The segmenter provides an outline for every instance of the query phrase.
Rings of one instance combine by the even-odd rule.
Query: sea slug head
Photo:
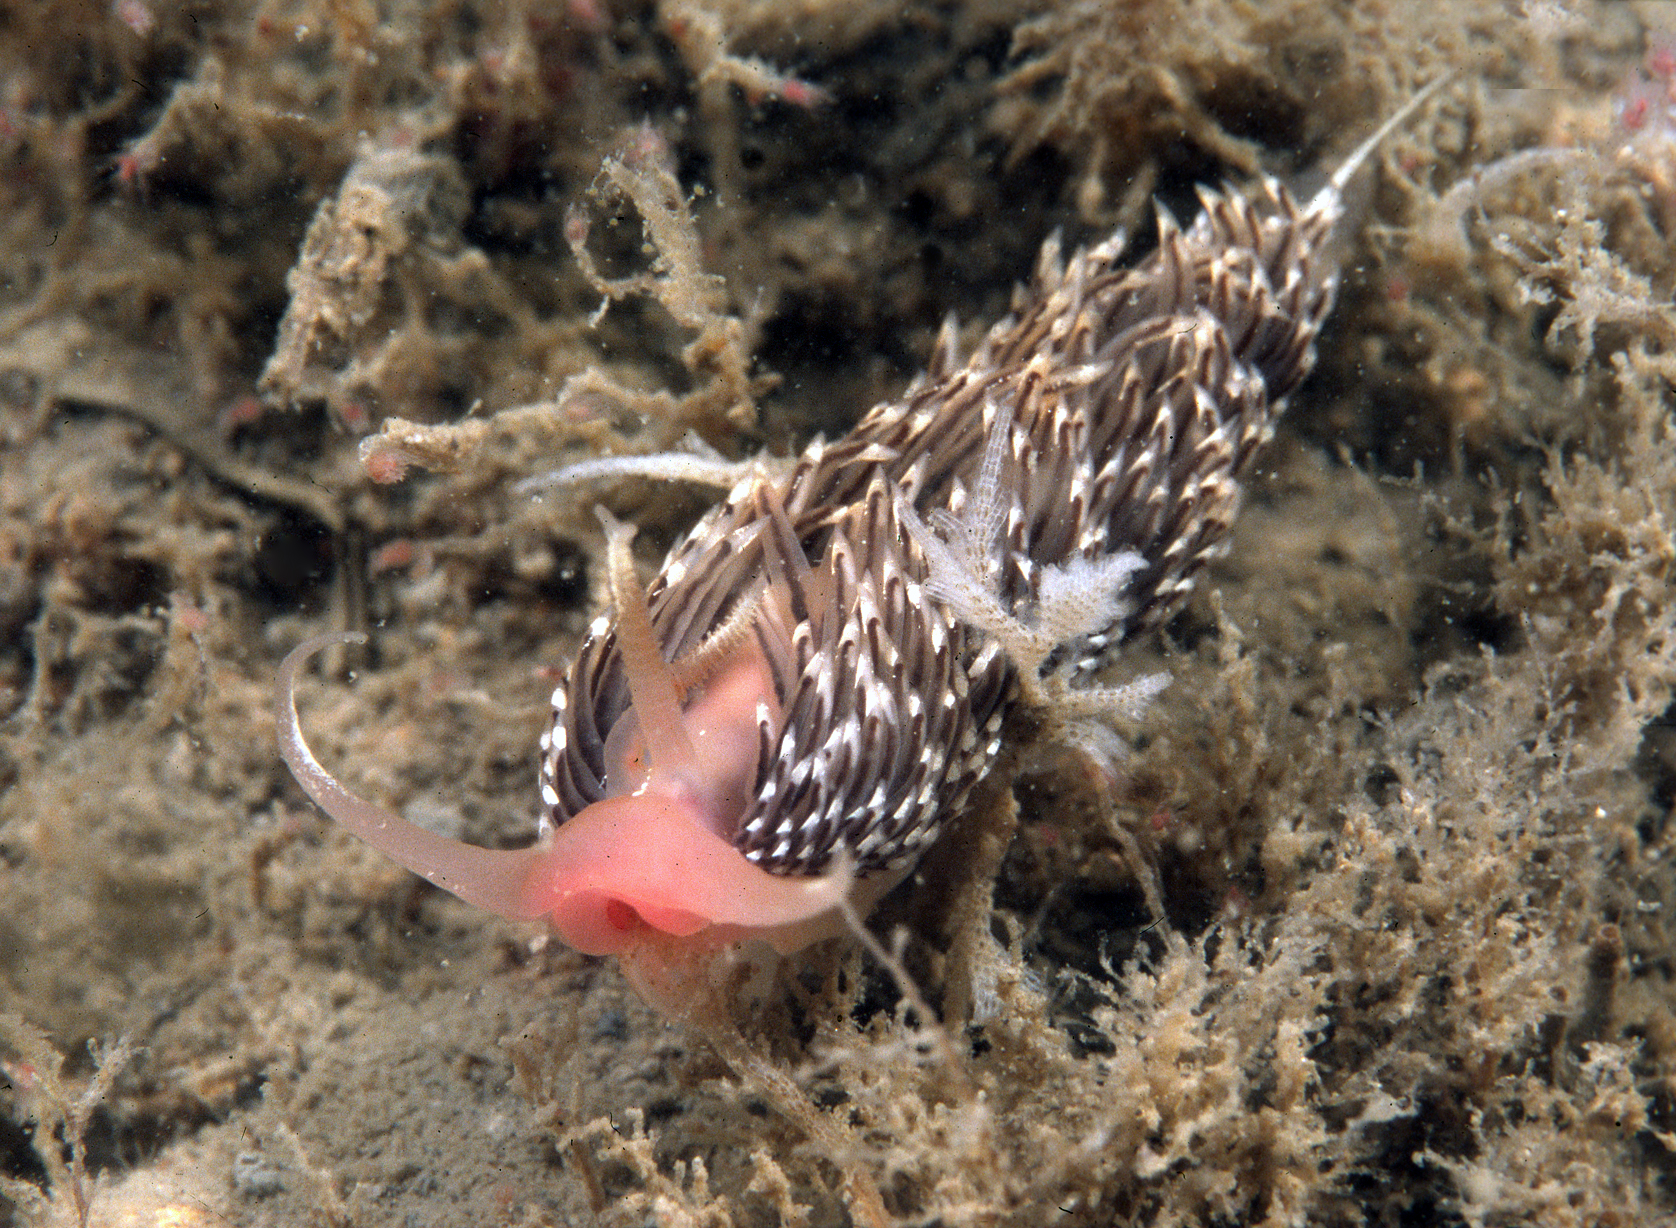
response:
[[[587,954],[619,954],[648,940],[690,940],[695,947],[758,938],[783,951],[794,950],[822,933],[849,891],[849,876],[839,870],[814,878],[773,875],[757,866],[712,829],[709,816],[684,796],[646,791],[593,804],[559,829],[524,886],[523,908],[547,917],[562,941]]]
[[[587,953],[617,953],[649,936],[715,942],[757,937],[784,951],[797,948],[828,927],[854,879],[841,856],[819,875],[775,875],[752,861],[734,842],[756,790],[759,763],[780,717],[781,699],[759,630],[762,622],[785,623],[785,587],[757,575],[750,596],[740,596],[731,615],[674,664],[666,661],[647,597],[635,576],[629,548],[633,531],[600,511],[607,535],[608,576],[616,618],[609,642],[630,702],[611,723],[602,742],[604,795],[562,819],[545,845],[546,857],[525,888],[565,942]]]
[[[823,920],[830,922],[851,888],[853,877],[841,863],[818,877],[774,875],[754,864],[722,835],[736,818],[740,785],[755,768],[758,708],[772,701],[754,649],[723,670],[678,716],[676,726],[661,726],[647,714],[657,707],[636,705],[624,749],[620,791],[586,807],[530,848],[510,851],[479,848],[438,835],[352,793],[321,766],[303,739],[295,705],[295,675],[305,659],[352,636],[327,635],[308,640],[287,656],[277,685],[281,752],[304,789],[334,819],[407,868],[471,903],[513,919],[548,918],[561,940],[585,954],[616,954],[647,938],[690,939],[704,946],[759,937],[786,951],[817,937]]]
[[[661,655],[643,590],[633,578],[628,529],[608,523],[613,595],[618,613],[611,647],[631,699],[606,736],[603,796],[570,815],[530,848],[512,851],[477,848],[428,831],[352,793],[321,766],[303,739],[295,703],[295,676],[306,659],[333,644],[360,637],[342,635],[317,636],[292,651],[281,668],[276,695],[280,751],[301,785],[327,814],[402,865],[472,904],[513,919],[547,918],[562,941],[587,955],[619,954],[652,940],[667,953],[759,938],[786,952],[837,929],[856,878],[842,854],[816,875],[775,874],[757,865],[730,840],[750,799],[765,732],[778,715],[779,697],[759,639],[734,630],[711,638],[697,681],[681,679]],[[740,610],[743,628],[754,605]]]

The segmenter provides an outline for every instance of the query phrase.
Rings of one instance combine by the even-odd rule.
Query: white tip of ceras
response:
[[[959,327],[956,315],[951,311],[944,318],[935,339],[926,372],[915,380],[914,391],[923,386],[924,381],[941,379],[953,373],[960,365],[959,352]]]

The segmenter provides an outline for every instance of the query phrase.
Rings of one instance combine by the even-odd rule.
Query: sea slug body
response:
[[[1306,204],[1271,180],[1249,195],[1203,193],[1201,215],[1185,230],[1161,214],[1157,250],[1126,269],[1121,235],[1062,260],[1056,239],[1046,245],[1031,284],[964,362],[945,327],[925,376],[837,442],[815,445],[785,468],[753,467],[670,554],[648,592],[635,579],[627,528],[606,519],[613,616],[598,618],[553,699],[553,722],[541,742],[542,839],[530,850],[489,853],[428,834],[347,792],[311,756],[298,728],[292,689],[297,665],[327,637],[304,644],[285,662],[279,693],[281,748],[299,780],[322,807],[401,863],[468,900],[512,917],[548,917],[563,940],[588,953],[622,952],[645,941],[705,948],[753,937],[789,951],[829,931],[844,900],[863,910],[907,871],[999,755],[1003,717],[1015,702],[1087,712],[1143,700],[1157,683],[1093,692],[1072,688],[1070,677],[1170,610],[1226,538],[1248,466],[1313,361],[1314,341],[1333,299],[1345,184],[1388,123]]]

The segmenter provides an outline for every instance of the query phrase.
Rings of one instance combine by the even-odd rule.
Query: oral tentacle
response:
[[[287,655],[280,668],[275,691],[276,720],[281,754],[300,785],[330,817],[400,865],[468,903],[510,919],[527,920],[543,915],[531,902],[526,886],[542,864],[541,849],[489,850],[456,841],[412,824],[393,810],[358,797],[321,765],[307,744],[300,726],[295,694],[296,677],[303,663],[335,644],[364,643],[368,637],[359,633],[326,633],[306,640]]]

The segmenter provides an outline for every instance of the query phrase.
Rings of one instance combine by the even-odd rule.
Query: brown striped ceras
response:
[[[1155,683],[1095,693],[1068,687],[1066,676],[1167,612],[1226,539],[1249,463],[1313,361],[1314,340],[1333,299],[1346,184],[1369,150],[1429,89],[1356,151],[1306,204],[1271,180],[1250,194],[1202,194],[1203,211],[1185,231],[1161,215],[1157,251],[1125,269],[1121,235],[1061,260],[1057,241],[1047,243],[1031,284],[964,363],[945,327],[927,373],[897,400],[874,408],[849,435],[781,466],[755,465],[671,553],[647,592],[635,580],[627,529],[606,518],[613,615],[598,618],[553,701],[554,721],[541,743],[542,837],[528,850],[485,851],[427,832],[345,790],[312,756],[299,731],[293,694],[296,668],[334,636],[311,639],[288,656],[278,684],[282,751],[301,784],[327,812],[404,865],[462,898],[510,917],[548,917],[563,940],[586,953],[624,952],[643,942],[707,949],[754,936],[788,951],[827,931],[845,899],[864,907],[902,875],[997,757],[1003,714],[1014,701],[1139,705]],[[696,474],[702,463],[627,459],[588,471]]]

